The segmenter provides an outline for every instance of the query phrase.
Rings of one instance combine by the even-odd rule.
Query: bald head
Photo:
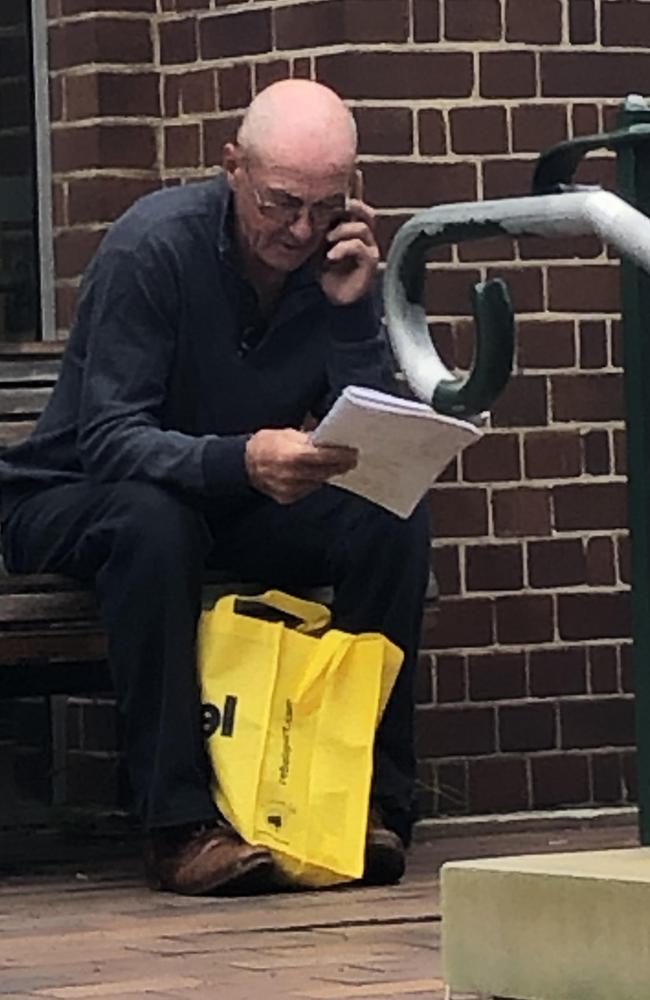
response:
[[[238,145],[247,157],[278,164],[300,165],[308,169],[312,167],[322,170],[350,169],[356,157],[357,135],[354,119],[339,97],[331,89],[312,81],[297,79],[287,79],[273,84],[260,93],[250,105],[238,134]]]

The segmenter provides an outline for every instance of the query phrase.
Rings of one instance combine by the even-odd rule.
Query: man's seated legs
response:
[[[327,583],[334,584],[334,624],[347,631],[380,631],[404,650],[405,660],[378,733],[373,788],[373,811],[381,857],[394,856],[397,841],[381,833],[384,823],[408,844],[413,818],[415,758],[413,748],[413,686],[422,609],[429,571],[428,521],[424,504],[406,521],[341,490],[327,486],[295,504],[281,505],[256,493],[237,506],[203,502],[200,507],[168,491],[145,484],[79,484],[51,489],[22,503],[6,528],[5,547],[10,570],[28,572],[60,572],[95,581],[109,638],[109,657],[125,722],[127,760],[136,806],[146,828],[169,830],[152,855],[152,865],[169,873],[161,881],[173,888],[174,855],[179,834],[193,824],[213,823],[217,814],[209,792],[209,767],[200,728],[200,709],[195,670],[194,644],[205,561],[238,577],[285,589]],[[187,859],[187,885],[202,885],[203,874],[196,875],[196,858]],[[399,868],[375,873],[371,881],[391,880],[401,874]],[[243,859],[254,867],[266,864],[265,851]],[[233,844],[219,844],[222,858],[231,859]],[[210,849],[200,849],[200,858],[211,866]]]

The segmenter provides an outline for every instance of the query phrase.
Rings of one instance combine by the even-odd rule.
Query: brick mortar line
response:
[[[415,43],[415,21],[416,19],[415,12],[412,0],[408,0],[407,5],[407,43]]]
[[[96,71],[105,72],[104,67],[109,67],[109,72],[125,76],[147,74],[151,76],[159,75],[158,71],[151,62],[144,63],[85,63],[49,70],[50,79],[62,78],[64,81],[69,78],[96,76]]]
[[[158,166],[147,168],[111,167],[103,168],[99,173],[97,168],[89,167],[66,171],[54,171],[52,177],[54,181],[94,180],[98,181],[105,180],[124,180],[139,179],[150,180],[158,178]]]
[[[55,77],[90,76],[102,73],[120,73],[127,75],[146,73],[153,75],[158,75],[152,62],[134,63],[112,62],[108,61],[104,62],[89,61],[82,63],[76,63],[68,67],[62,67],[50,70],[50,76]],[[197,63],[191,64],[196,68]]]
[[[588,473],[582,473],[578,476],[568,476],[564,479],[550,478],[546,479],[521,476],[519,479],[498,480],[496,484],[494,480],[474,480],[460,479],[454,483],[436,483],[435,489],[447,489],[451,491],[454,487],[470,489],[490,489],[494,491],[515,489],[523,485],[533,489],[553,489],[562,485],[599,486],[620,483],[627,483],[627,480],[614,473],[604,475],[600,477],[591,477]],[[628,528],[588,528],[582,530],[597,534],[615,530],[627,532]],[[562,529],[556,529],[562,531],[562,538],[567,537]],[[475,536],[458,536],[464,538],[471,538]],[[555,433],[554,427],[549,433]],[[596,483],[592,480],[597,478]]]
[[[193,16],[196,12],[206,16],[224,16],[228,13],[241,13],[280,9],[295,7],[307,9],[326,2],[326,0],[275,0],[257,1],[253,7],[250,0],[240,0],[240,3],[233,3],[222,9],[212,7],[207,11],[200,11],[180,13],[180,17]],[[162,11],[154,15],[162,20],[170,15],[174,16],[177,12]]]
[[[557,541],[564,542],[592,540],[585,538],[585,530],[571,529],[561,533],[562,537],[535,536],[499,537],[489,543],[489,547],[508,547],[517,546],[523,549],[532,543],[551,544]],[[594,537],[611,539],[617,541],[627,538],[628,528],[618,528],[616,529],[590,529],[588,533]],[[482,549],[486,547],[485,542],[473,536],[458,542],[457,547],[465,552],[469,549],[478,548]],[[434,557],[438,548],[450,547],[440,543],[436,537],[432,542],[431,549]]]
[[[571,420],[561,420],[553,421],[552,427],[553,431],[562,432],[589,432],[595,429],[609,432],[620,430],[624,425],[624,417],[619,418],[612,418],[600,421],[596,419]],[[511,427],[489,427],[490,433],[496,435],[511,434],[516,431],[525,435],[529,432],[538,430],[545,433],[548,426],[530,425]],[[599,479],[605,478],[605,474],[601,477],[597,475],[591,478]],[[621,481],[626,481],[625,477],[621,476]],[[558,477],[547,477],[552,480]],[[616,372],[611,374],[620,374]]]
[[[491,269],[517,265],[516,270],[531,270],[538,269],[542,266],[550,268],[557,267],[565,268],[569,266],[577,268],[582,268],[586,266],[605,266],[618,267],[620,262],[605,256],[603,251],[598,257],[581,258],[573,256],[565,258],[519,258],[515,260],[506,258],[494,261],[468,261],[462,260],[457,263],[446,261],[427,261],[426,270],[471,272],[482,268]],[[430,209],[424,207],[419,209],[411,208],[392,210],[390,214],[399,215],[401,211],[417,214]],[[585,314],[589,316],[604,316],[610,319],[613,311],[594,310]],[[564,311],[559,310],[543,309],[544,313],[562,315]],[[578,317],[582,311],[574,309],[570,314]],[[444,208],[447,203],[440,203],[430,207]],[[379,209],[377,214],[384,214],[383,209]],[[533,238],[537,234],[528,234]],[[525,237],[512,237],[516,239]]]
[[[568,586],[533,587],[529,585],[512,590],[501,589],[497,587],[480,590],[466,590],[460,593],[448,594],[440,594],[440,600],[449,603],[457,603],[472,598],[482,599],[507,597],[515,599],[516,598],[536,596],[561,596],[617,594],[628,593],[630,589],[630,584],[619,582],[606,585],[585,583]],[[526,645],[537,644],[532,642]],[[563,641],[570,641],[565,638]]]
[[[545,318],[551,320],[569,321],[577,318],[587,321],[603,321],[620,316],[620,311],[606,313],[564,312],[528,311],[518,310],[516,314],[516,322],[540,321]],[[473,323],[471,313],[460,314],[428,313],[426,317],[427,322],[458,323]],[[488,267],[499,270],[504,270],[508,264],[515,271],[520,269],[515,266],[518,262],[506,261],[502,263],[492,261]],[[581,369],[587,372],[596,372],[602,369]],[[564,368],[557,368],[555,372],[561,372]],[[623,372],[622,367],[613,370]],[[572,366],[568,370],[574,371],[576,367]]]
[[[158,119],[155,136],[156,150],[156,162],[159,181],[165,159],[165,151],[162,122],[163,118],[162,113],[164,106],[164,80],[161,70],[161,48],[160,33],[157,27],[157,14],[150,21],[150,35],[152,46],[151,68],[157,77],[158,102],[161,113]]]
[[[469,698],[455,702],[417,702],[418,706],[425,707],[432,705],[441,711],[449,710],[453,711],[460,705],[464,706],[492,708],[509,707],[511,704],[518,708],[527,705],[534,705],[554,703],[564,703],[566,699],[570,699],[571,703],[581,702],[589,704],[594,697],[604,701],[632,700],[635,693],[623,691],[592,694],[588,692],[575,693],[558,693],[546,695],[524,695],[520,697],[487,699],[473,699]],[[606,752],[606,748],[599,745],[598,747],[570,748],[575,752],[595,750],[601,753]],[[528,751],[505,751],[511,753],[523,753]],[[555,746],[554,750],[559,753],[561,749]],[[496,753],[488,756],[497,755],[503,751]],[[523,653],[529,652],[523,649]],[[445,650],[444,655],[449,651]]]
[[[554,529],[554,535],[544,535],[520,534],[516,536],[495,536],[486,534],[469,536],[452,536],[440,535],[435,537],[432,544],[432,551],[434,555],[438,549],[453,547],[483,547],[499,544],[524,546],[534,543],[550,543],[558,541],[584,541],[587,534],[589,538],[596,537],[610,537],[614,536],[616,541],[626,539],[630,531],[626,526],[613,528],[594,528],[582,529],[572,528],[565,531]],[[431,489],[438,489],[437,483]],[[629,583],[623,585],[629,588]]]
[[[136,21],[147,22],[154,28],[158,15],[150,12],[121,10],[99,10],[95,11],[81,11],[77,13],[58,17],[47,18],[47,28],[60,26],[64,27],[72,24],[113,20]]]
[[[613,752],[629,750],[634,744],[609,744],[604,746],[566,748],[555,746],[551,748],[539,750],[520,750],[494,751],[476,756],[463,755],[463,759],[499,761],[506,756],[512,759],[516,757],[522,761],[530,760],[531,755],[540,754],[548,755],[557,757],[562,756],[608,755]],[[425,703],[419,703],[419,707],[433,707],[442,709],[448,707],[474,705],[474,702],[445,703],[439,705],[433,701]],[[429,757],[422,758],[423,760],[443,763],[457,761],[456,757]],[[506,814],[490,814],[490,818],[498,823],[500,818]],[[435,819],[425,818],[419,823],[435,822]],[[573,696],[557,695],[548,698],[564,698]],[[609,807],[605,806],[604,809],[611,808],[626,808],[624,807]],[[557,806],[559,812],[563,807]]]
[[[536,489],[544,489],[548,490],[565,485],[598,486],[613,484],[627,484],[627,477],[617,473],[604,474],[600,476],[593,476],[588,473],[582,473],[577,476],[569,476],[564,478],[552,477],[540,478],[522,477],[521,479],[503,480],[496,482],[492,480],[470,480],[462,479],[455,482],[436,482],[435,488],[442,490],[452,490],[459,487],[481,489],[489,489],[497,493],[524,484]],[[526,429],[516,428],[524,433],[547,432],[553,433],[561,432],[557,426],[547,426],[543,427],[535,426]],[[619,527],[583,529],[597,533],[610,530],[625,531],[628,527]],[[588,431],[603,428],[598,423],[584,428]],[[469,539],[475,536],[459,536],[457,537]],[[513,433],[506,429],[500,433]],[[616,429],[622,429],[623,425],[621,420],[621,427]]]
[[[542,588],[533,588],[529,587],[510,590],[504,590],[496,588],[485,590],[473,590],[465,589],[461,593],[453,595],[440,595],[447,602],[453,597],[453,603],[474,599],[490,599],[497,600],[505,598],[516,598],[536,596],[551,596],[556,594],[560,596],[593,595],[628,593],[630,585],[612,585],[607,588],[599,586],[590,586],[585,584],[582,589],[575,589],[554,587]],[[572,641],[558,635],[557,641],[566,643]],[[538,645],[533,640],[527,645]],[[496,643],[499,647],[502,643]],[[582,640],[588,642],[592,640]]]
[[[561,7],[561,36],[562,44],[567,47],[571,47],[570,32],[570,24],[569,5],[567,0],[562,0]]]
[[[444,96],[418,97],[405,97],[397,96],[344,98],[345,104],[351,108],[388,109],[395,108],[418,111],[430,109],[432,100],[436,102],[436,109],[443,111],[456,109],[459,105],[463,109],[503,108],[508,109],[555,106],[564,109],[572,110],[574,106],[619,107],[623,98],[598,96],[542,96],[529,95],[496,97],[479,95],[480,108],[471,95],[455,97]],[[232,60],[216,59],[187,63],[161,64],[160,71],[165,77],[190,74],[208,70],[230,69],[234,68]],[[87,75],[84,68],[79,72],[78,65],[51,71],[51,75]],[[242,112],[244,108],[217,109],[216,114],[228,115]],[[255,63],[256,67],[276,60],[260,58]],[[246,59],[237,65],[248,65],[254,61]],[[130,67],[122,63],[116,65],[130,71]],[[142,64],[151,72],[151,64]],[[615,155],[603,149],[603,155]]]
[[[156,127],[161,124],[161,118],[164,124],[168,120],[160,115],[153,115],[140,114],[136,115],[118,115],[102,116],[96,115],[85,118],[63,119],[52,122],[50,132],[55,133],[67,130],[81,130],[93,127],[104,126],[135,126],[151,126]],[[100,170],[105,169],[100,166],[92,169]],[[170,119],[171,123],[176,119]]]
[[[594,43],[601,51],[604,47],[602,41],[602,0],[600,2],[595,4],[595,32],[596,38]]]

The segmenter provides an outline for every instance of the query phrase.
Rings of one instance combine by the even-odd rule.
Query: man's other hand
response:
[[[315,446],[307,433],[290,428],[282,429],[262,429],[251,436],[246,445],[245,460],[250,483],[257,489],[282,504],[290,504],[312,493],[333,476],[342,474],[354,468],[358,462],[356,450],[342,447]]]

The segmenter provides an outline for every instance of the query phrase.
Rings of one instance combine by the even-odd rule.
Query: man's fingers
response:
[[[349,258],[354,258],[361,261],[363,260],[374,261],[379,260],[379,252],[374,242],[370,244],[366,243],[360,239],[354,238],[355,239],[342,240],[334,244],[327,253],[326,260],[331,263]]]
[[[331,469],[337,472],[348,471],[356,466],[358,458],[357,450],[351,448],[323,445],[315,446],[311,445],[309,449],[305,450],[297,459],[297,464],[306,468],[326,470]]]
[[[317,464],[321,464],[356,463],[358,456],[356,449],[344,446],[328,445],[314,445],[310,443],[309,448],[304,451],[300,457],[310,463]]]
[[[371,228],[363,221],[344,221],[328,232],[326,238],[329,243],[335,244],[339,241],[349,240],[354,238],[359,239],[367,245],[372,246],[375,244],[375,239]]]
[[[351,220],[356,221],[362,221],[372,230],[374,229],[376,214],[374,210],[367,204],[361,200],[356,198],[352,198],[348,200],[346,207],[347,212]]]

